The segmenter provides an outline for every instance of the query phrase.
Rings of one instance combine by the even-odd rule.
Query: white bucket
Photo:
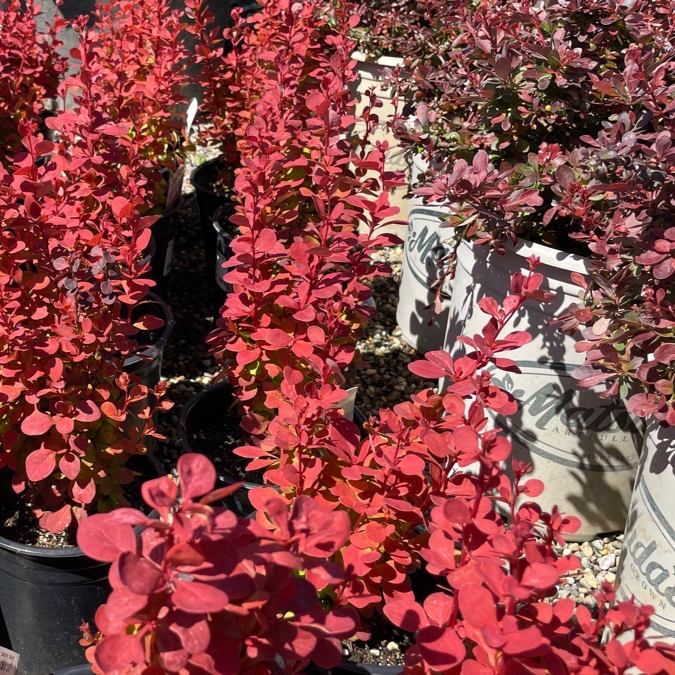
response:
[[[579,288],[570,280],[570,272],[587,273],[587,260],[530,242],[521,242],[516,246],[508,245],[505,255],[490,253],[486,246],[463,243],[459,246],[445,349],[454,355],[467,350],[456,338],[461,335],[472,336],[480,332],[490,317],[478,308],[477,301],[488,295],[501,303],[510,291],[510,280],[514,272],[528,273],[528,256],[537,255],[543,264],[538,270],[544,277],[542,288],[555,292],[558,298],[552,303],[526,302],[508,326],[505,333],[515,330],[528,331],[534,338],[529,344],[503,355],[519,364],[520,374],[498,370],[494,372],[494,382],[511,393],[519,402],[519,412],[509,417],[494,416],[495,424],[505,430],[513,445],[513,457],[534,465],[533,477],[542,480],[546,487],[542,495],[535,499],[547,512],[556,504],[563,513],[578,517],[583,525],[569,540],[586,540],[600,533],[621,530],[624,525],[642,443],[643,422],[628,414],[621,399],[598,399],[602,386],[592,389],[581,388],[570,373],[584,362],[584,354],[575,352],[574,346],[581,336],[562,332],[547,324],[579,298]]]
[[[385,168],[390,171],[400,171],[407,175],[408,171],[408,164],[396,138],[387,126],[387,122],[395,112],[390,89],[381,90],[381,86],[384,82],[383,71],[387,68],[394,68],[403,64],[403,60],[397,57],[383,56],[375,60],[371,60],[359,51],[352,52],[352,57],[358,62],[357,67],[358,78],[352,86],[354,96],[356,100],[355,116],[360,116],[368,100],[364,95],[368,89],[375,88],[379,99],[383,105],[373,111],[379,118],[378,128],[369,136],[372,141],[388,141],[389,149],[385,155]],[[394,216],[390,220],[408,220],[408,201],[405,197],[408,191],[406,186],[402,186],[389,193],[390,205],[400,208],[400,213]],[[379,232],[390,232],[404,239],[408,228],[404,225],[394,225],[389,227],[385,227]],[[355,135],[361,136],[365,130],[365,124],[361,122],[355,125]]]
[[[675,427],[661,427],[656,420],[650,420],[645,436],[639,473],[631,501],[624,542],[617,573],[618,599],[625,600],[634,596],[639,603],[654,605],[655,613],[651,618],[649,637],[664,636],[664,641],[675,645]]]
[[[443,292],[441,313],[434,314],[431,309],[437,290],[434,285],[439,276],[439,261],[451,251],[451,247],[445,243],[452,237],[453,231],[448,227],[441,228],[440,224],[449,211],[448,207],[437,203],[425,205],[423,197],[415,195],[410,199],[409,216],[410,225],[404,248],[401,280],[397,310],[397,321],[403,337],[408,344],[422,353],[443,348],[450,305],[450,283],[446,281]],[[419,154],[413,157],[411,184],[416,185],[418,175],[426,172],[429,166]]]

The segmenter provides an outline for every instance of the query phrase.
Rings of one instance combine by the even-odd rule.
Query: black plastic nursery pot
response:
[[[152,291],[162,299],[167,300],[169,288],[169,277],[172,267],[174,245],[177,228],[177,217],[183,206],[183,199],[170,211],[159,217],[151,227],[152,239],[155,243],[155,250],[152,257],[150,277],[156,284]]]
[[[20,544],[0,536],[0,646],[8,647],[20,655],[19,668],[20,675],[45,675],[84,661],[84,648],[78,643],[81,636],[79,626],[85,621],[94,626],[94,616],[98,606],[105,602],[111,590],[107,579],[109,564],[91,560],[77,547],[53,549]],[[128,467],[141,473],[146,481],[163,475],[164,471],[160,463],[148,454],[131,457]]]
[[[318,667],[312,664],[303,671],[306,675],[397,675],[403,672],[403,666],[392,666],[368,664],[362,664],[343,660],[339,665],[334,668],[327,670]]]
[[[200,451],[194,447],[197,438],[208,441],[208,429],[218,420],[222,420],[233,407],[234,402],[232,386],[228,383],[224,382],[215,385],[192,397],[183,408],[179,419],[177,431],[183,453],[188,453]],[[262,483],[244,480],[242,488],[225,500],[224,505],[242,516],[247,516],[251,514],[253,508],[248,498],[248,491],[262,486]],[[218,487],[224,487],[241,481],[241,479],[227,474],[216,458],[212,457],[217,471]],[[363,425],[367,419],[360,410],[354,407],[354,420],[364,436]]]
[[[93,671],[90,664],[82,664],[84,665],[75,666],[58,670],[49,675],[92,675]]]
[[[234,401],[233,390],[229,383],[224,382],[215,385],[192,397],[183,408],[179,419],[177,431],[183,453],[191,453],[199,450],[194,447],[197,438],[203,438],[208,435],[207,429],[213,425],[215,421],[224,419],[228,411],[232,409]],[[252,512],[252,507],[248,498],[248,491],[261,486],[260,483],[245,481],[243,487],[224,501],[224,505],[231,510],[242,516],[247,516]],[[217,458],[212,458],[217,471],[218,487],[223,487],[237,483],[238,479],[225,473]],[[238,420],[232,424],[239,424]]]
[[[124,371],[138,376],[143,384],[153,389],[160,381],[163,352],[173,330],[175,323],[172,312],[168,304],[154,293],[150,293],[132,309],[132,320],[136,320],[145,315],[149,314],[161,318],[164,324],[157,336],[151,335],[151,344],[145,344],[142,333],[137,338],[141,345],[139,352],[126,358],[124,362]]]
[[[132,320],[136,320],[142,316],[150,314],[161,318],[164,323],[158,334],[149,334],[151,344],[143,344],[143,333],[138,338],[142,347],[138,353],[126,358],[123,367],[124,372],[138,376],[142,384],[152,389],[159,383],[161,376],[161,368],[164,349],[172,333],[175,323],[171,309],[164,301],[153,293],[149,293],[147,297],[135,306],[132,311]],[[150,437],[146,437],[145,444],[148,451],[153,452],[156,447],[157,439]],[[129,407],[132,412],[131,424],[145,424],[133,414],[133,408]],[[139,408],[143,405],[137,404]]]
[[[208,161],[196,167],[191,173],[190,180],[195,191],[203,240],[206,268],[209,283],[212,287],[216,284],[213,276],[216,254],[216,235],[212,224],[215,212],[222,206],[231,201],[232,191],[232,185],[218,189],[219,178],[223,171],[227,172],[228,164],[225,160],[219,157]],[[234,175],[232,171],[231,179],[233,184]]]
[[[93,671],[90,664],[82,664],[84,665],[75,666],[58,670],[49,675],[92,675]]]
[[[222,265],[233,255],[231,244],[236,235],[234,226],[229,223],[229,218],[235,213],[235,203],[229,202],[215,210],[211,224],[215,235],[215,258],[213,262],[213,277],[212,281],[215,285],[214,289],[214,309],[217,314],[222,306],[226,297],[232,290],[232,286],[223,279],[227,271]]]

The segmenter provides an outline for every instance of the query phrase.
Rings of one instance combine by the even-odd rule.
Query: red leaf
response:
[[[192,654],[199,654],[207,649],[211,640],[211,636],[208,622],[204,619],[199,619],[196,617],[189,617],[185,615],[177,615],[170,625],[170,630],[176,633],[179,637],[183,646]]]
[[[421,360],[410,363],[407,368],[413,373],[425,379],[438,379],[445,376],[447,374],[445,370],[441,369],[440,367],[425,360]]]
[[[74,420],[69,417],[62,417],[56,421],[56,430],[61,434],[65,436],[69,435],[73,431],[74,427]]]
[[[485,626],[495,625],[497,622],[497,618],[493,594],[485,588],[476,584],[466,584],[459,589],[458,596],[459,608],[465,621],[472,626],[479,629]]]
[[[90,504],[96,495],[96,484],[93,478],[88,479],[81,479],[72,484],[72,490],[73,498],[85,505]]]
[[[544,484],[541,480],[535,479],[529,479],[525,484],[520,487],[520,493],[534,498],[540,496],[543,492],[545,488]]]
[[[148,560],[141,558],[131,551],[123,552],[118,561],[118,572],[121,582],[132,592],[141,595],[149,595],[157,590],[162,579],[162,573],[157,566],[152,563]]]
[[[416,632],[429,624],[426,614],[422,606],[414,600],[411,593],[410,595],[390,600],[386,603],[383,609],[385,616],[397,626],[409,632]]]
[[[34,412],[23,420],[21,426],[21,431],[28,436],[39,436],[49,431],[53,423],[52,417],[36,410]]]
[[[439,626],[446,626],[449,620],[454,603],[453,597],[447,593],[443,592],[439,592],[430,594],[424,601],[424,609],[429,619],[435,624]]]
[[[171,596],[172,600],[176,607],[186,612],[191,613],[217,612],[222,611],[229,602],[228,596],[221,590],[213,586],[201,582],[174,580],[175,589]]]
[[[59,464],[59,468],[66,477],[71,480],[75,480],[79,474],[81,462],[77,456],[69,452],[62,454]]]
[[[120,671],[130,664],[136,665],[145,663],[144,651],[139,636],[122,634],[115,634],[103,638],[96,648],[96,661],[98,666],[105,672],[113,672]]]
[[[32,452],[27,458],[25,466],[27,478],[31,481],[37,481],[42,480],[51,475],[55,468],[56,464],[56,455],[52,450],[46,449],[40,449]]]
[[[497,302],[491,297],[485,297],[478,301],[478,305],[483,312],[488,314],[498,319],[499,315],[499,306]]]
[[[525,569],[523,574],[521,583],[524,586],[539,590],[545,590],[554,586],[559,582],[559,574],[555,568],[549,565],[534,562]]]
[[[71,506],[67,504],[57,511],[53,513],[47,513],[40,520],[40,525],[45,529],[52,533],[58,534],[65,531],[70,525],[73,519],[73,516]]]
[[[638,670],[646,675],[657,675],[663,672],[668,672],[665,670],[668,666],[665,658],[654,649],[648,649],[641,652],[637,659],[635,661],[635,665]]]
[[[540,630],[535,625],[528,628],[518,630],[505,636],[507,641],[502,648],[505,653],[514,655],[521,654],[525,654],[533,651],[539,648],[543,642],[543,639]]]
[[[164,326],[164,322],[161,318],[151,314],[148,314],[135,321],[133,325],[141,330],[149,331],[158,329]]]
[[[114,562],[122,553],[136,550],[136,536],[133,529],[130,525],[116,522],[106,514],[95,514],[86,518],[79,526],[77,532],[77,543],[86,555],[96,560],[104,562]]]
[[[205,495],[214,489],[216,478],[216,471],[211,461],[203,455],[194,453],[189,453],[180,457],[177,464],[182,499],[192,499],[193,497]]]
[[[419,632],[417,642],[419,650],[427,664],[434,670],[448,670],[457,666],[464,658],[466,654],[463,642],[458,636],[454,628],[445,628],[433,626],[427,626]]]
[[[265,253],[271,251],[277,243],[276,233],[271,229],[267,228],[260,231],[255,242],[255,249],[256,253]]]
[[[75,420],[83,422],[93,422],[99,420],[101,416],[100,411],[96,404],[89,400],[84,400],[79,403],[77,407],[77,413],[75,416]]]
[[[175,504],[178,493],[178,487],[175,482],[165,476],[160,478],[150,480],[142,484],[141,489],[143,498],[146,503],[159,511],[163,508],[169,508]]]
[[[145,596],[134,593],[123,587],[119,587],[111,592],[104,607],[109,619],[115,622],[119,621],[123,622],[146,607],[148,598]]]

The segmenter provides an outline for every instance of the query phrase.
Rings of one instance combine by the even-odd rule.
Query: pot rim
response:
[[[191,397],[182,410],[177,425],[177,434],[183,454],[190,452],[195,452],[192,447],[187,428],[188,420],[190,415],[206,399],[216,396],[227,396],[232,402],[234,399],[234,389],[229,382],[220,382],[205,389]],[[223,482],[231,485],[242,481],[237,480],[217,470],[218,479]],[[243,488],[249,490],[260,487],[264,487],[266,485],[247,481],[243,481]]]
[[[217,157],[207,160],[196,166],[191,170],[189,180],[195,191],[211,194],[218,194],[210,188],[203,185],[200,181],[201,174],[205,172],[209,168],[222,164],[226,164],[226,161],[223,155],[218,155]]]
[[[137,354],[130,355],[124,359],[124,367],[129,368],[135,365],[139,362],[154,358],[162,351],[170,338],[174,328],[175,324],[174,316],[170,307],[167,303],[154,293],[151,292],[136,305],[137,306],[150,303],[159,305],[162,313],[163,313],[164,325],[160,338],[153,344],[143,349]]]
[[[356,50],[351,53],[351,57],[361,63],[371,63],[383,67],[388,67],[392,68],[404,65],[404,59],[401,57],[390,55],[383,55],[374,59],[368,56],[364,53],[358,50]]]
[[[543,264],[553,267],[571,272],[575,272],[588,275],[591,269],[590,259],[585,257],[567,253],[553,247],[543,245],[518,238],[518,242],[514,246],[509,240],[505,243],[507,251],[520,257],[525,259],[533,255],[538,257]],[[483,246],[471,241],[463,240],[458,247],[468,247],[472,252],[474,246]],[[527,268],[527,264],[523,262],[523,268]]]

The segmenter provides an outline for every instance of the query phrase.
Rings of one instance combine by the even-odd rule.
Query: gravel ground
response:
[[[213,304],[206,278],[196,203],[186,172],[184,192],[185,206],[180,216],[169,290],[169,300],[176,323],[174,333],[165,350],[163,365],[163,377],[170,385],[169,396],[175,402],[174,409],[160,415],[160,425],[168,440],[160,443],[156,454],[170,472],[181,450],[175,430],[180,410],[192,396],[210,385],[218,370],[204,342],[214,324]],[[436,382],[424,382],[406,369],[410,362],[420,358],[419,354],[405,343],[396,324],[395,314],[400,280],[402,246],[380,252],[381,259],[392,264],[393,275],[374,282],[374,296],[379,314],[357,346],[367,365],[355,371],[353,384],[359,386],[357,405],[366,416],[376,414],[381,407],[389,407],[405,400],[413,393],[435,386]],[[596,603],[593,593],[603,580],[614,581],[624,535],[619,533],[587,542],[568,544],[563,553],[575,553],[581,559],[582,569],[564,578],[557,597],[572,597],[594,610]],[[209,158],[202,154],[201,160]]]

